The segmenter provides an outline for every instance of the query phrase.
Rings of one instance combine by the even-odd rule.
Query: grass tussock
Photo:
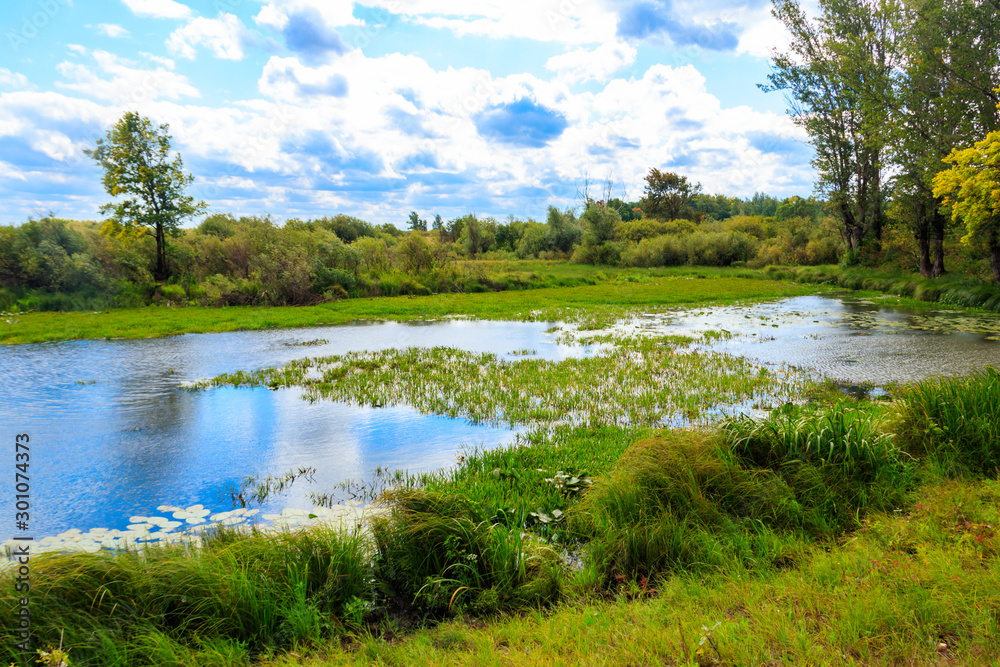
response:
[[[946,467],[965,474],[996,476],[1000,470],[1000,371],[992,366],[964,377],[955,379],[932,378],[902,388],[898,402],[898,414],[893,428],[902,447],[914,455],[932,457]]]
[[[523,530],[525,513],[486,506],[452,494],[413,490],[389,494],[385,501],[391,509],[389,516],[377,519],[372,529],[377,551],[375,574],[382,593],[393,602],[412,605],[425,612],[435,614],[467,607],[479,614],[551,604],[560,597],[561,563],[554,549]]]
[[[330,528],[308,532],[278,535],[219,533],[198,550],[176,547],[153,547],[141,553],[45,554],[32,559],[31,603],[33,646],[59,645],[61,635],[75,665],[208,664],[245,664],[249,656],[266,648],[318,641],[352,621],[360,626],[359,600],[369,599],[371,557],[368,544],[360,533]],[[11,587],[4,587],[0,605],[13,610],[18,596]],[[9,636],[4,643],[4,660],[21,660]]]

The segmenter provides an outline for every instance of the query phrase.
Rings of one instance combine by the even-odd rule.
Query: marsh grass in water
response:
[[[736,356],[686,351],[677,337],[646,338],[609,338],[610,347],[595,357],[557,361],[534,359],[505,360],[495,356],[439,347],[352,353],[337,356],[294,361],[283,367],[222,375],[203,385],[300,387],[311,400],[320,398],[376,407],[406,404],[427,412],[496,425],[546,425],[556,423],[627,426],[657,426],[702,420],[729,406],[759,407],[791,401],[813,383],[805,375],[790,368],[773,371]]]

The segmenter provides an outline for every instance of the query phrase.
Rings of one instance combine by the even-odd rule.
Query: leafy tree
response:
[[[966,233],[961,240],[966,244],[984,242],[990,255],[990,267],[995,281],[1000,283],[1000,130],[992,133],[972,147],[962,150],[954,150],[945,160],[953,166],[935,175],[933,195],[944,198],[945,204],[951,204],[953,219],[964,221]]]
[[[427,225],[426,220],[420,219],[416,211],[411,211],[408,220],[408,229],[411,231],[427,231]]]
[[[444,227],[444,222],[440,214],[436,214],[432,223],[432,230],[441,232],[439,231]]]
[[[474,215],[470,214],[464,217],[463,230],[459,240],[468,255],[474,257],[488,250],[495,243],[496,222],[490,218],[480,220]]]
[[[166,233],[176,235],[183,220],[204,210],[207,205],[184,194],[185,188],[193,182],[193,175],[184,172],[180,154],[171,159],[169,127],[166,123],[156,127],[149,119],[128,111],[97,143],[94,149],[84,153],[99,163],[104,171],[102,182],[105,189],[116,200],[102,206],[100,212],[111,215],[104,228],[105,233],[122,239],[144,234],[151,234],[156,240],[156,262],[155,277],[161,281],[168,277]]]
[[[804,217],[812,219],[814,221],[818,220],[823,214],[823,203],[811,197],[807,199],[796,196],[792,196],[781,201],[778,205],[774,215],[777,220],[782,221],[798,217]]]
[[[975,140],[998,128],[996,83],[1000,78],[1000,4],[975,0],[904,0],[899,13],[903,30],[901,71],[895,89],[888,91],[884,101],[894,112],[890,123],[892,159],[898,166],[898,174],[894,180],[899,218],[912,229],[918,245],[920,271],[925,277],[937,277],[944,273],[944,239],[949,218],[939,197],[933,195],[935,176],[946,167],[944,159],[954,148],[971,145]]]
[[[607,200],[607,207],[616,211],[619,215],[622,221],[626,222],[639,219],[641,216],[635,209],[639,206],[638,202],[626,202],[616,197]]]
[[[583,229],[578,223],[572,210],[568,209],[561,213],[555,206],[549,206],[547,220],[548,228],[548,249],[563,252],[570,252],[574,246],[580,242],[583,236]]]
[[[842,223],[844,236],[851,251],[858,252],[864,238],[873,230],[879,238],[884,216],[888,108],[884,102],[884,91],[890,90],[898,52],[898,23],[894,19],[894,0],[820,0],[821,18],[814,23],[808,20],[796,0],[774,0],[773,14],[791,34],[790,52],[774,56],[769,85],[760,86],[766,91],[786,90],[794,122],[805,128],[816,151],[813,163],[819,174],[817,189],[828,198]]]
[[[687,177],[671,172],[661,172],[655,168],[651,168],[645,179],[644,197],[641,203],[642,212],[646,215],[670,220],[689,216],[692,198],[701,192],[701,185],[689,183]]]
[[[399,262],[404,271],[413,274],[429,269],[433,264],[433,257],[427,244],[421,236],[411,231],[396,247],[396,251]]]

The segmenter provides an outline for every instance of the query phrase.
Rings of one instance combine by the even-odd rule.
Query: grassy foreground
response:
[[[479,293],[454,293],[420,296],[349,299],[314,306],[292,307],[235,307],[217,308],[195,307],[150,307],[99,312],[36,312],[0,317],[0,343],[7,344],[102,338],[141,338],[183,334],[283,328],[339,324],[357,320],[401,321],[462,316],[485,319],[526,320],[604,319],[631,309],[650,309],[701,303],[729,304],[739,300],[761,300],[815,293],[820,287],[786,282],[738,277],[719,270],[689,271],[684,275],[662,270],[601,271],[591,268],[573,272],[565,281],[592,283],[518,291]]]
[[[1000,518],[1000,371],[989,369],[965,378],[929,381],[896,389],[893,403],[846,401],[776,409],[766,419],[730,418],[716,426],[656,431],[641,425],[562,424],[530,429],[515,448],[472,453],[454,470],[405,480],[381,499],[386,512],[366,532],[326,530],[273,536],[218,533],[199,551],[167,546],[140,554],[42,555],[32,561],[31,605],[36,647],[45,650],[61,640],[74,665],[277,665],[390,664],[942,664],[990,664],[1000,651],[1000,542],[995,529]],[[0,594],[0,607],[16,610],[18,595],[7,585]],[[4,660],[21,661],[5,623]]]

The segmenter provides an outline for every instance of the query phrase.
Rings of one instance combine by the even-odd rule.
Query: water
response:
[[[873,301],[824,296],[805,296],[770,303],[686,311],[682,313],[650,315],[625,324],[622,329],[699,336],[707,331],[726,331],[733,335],[699,346],[703,349],[743,356],[767,365],[788,364],[812,371],[816,377],[833,379],[845,385],[880,385],[921,380],[931,376],[955,376],[989,365],[1000,366],[1000,315],[970,315],[957,311],[936,311],[920,314],[883,307]]]
[[[50,535],[72,528],[124,528],[132,515],[162,515],[157,506],[202,504],[216,512],[232,508],[222,490],[250,475],[278,475],[302,465],[317,469],[314,484],[297,482],[289,494],[270,501],[264,511],[309,506],[308,491],[324,492],[346,479],[368,480],[377,467],[415,472],[449,467],[466,447],[498,447],[513,441],[514,432],[421,413],[408,407],[363,408],[325,401],[309,403],[295,390],[217,388],[205,391],[187,391],[180,384],[228,372],[279,365],[296,358],[397,347],[442,345],[518,359],[514,352],[533,350],[535,357],[554,360],[596,354],[600,346],[558,344],[547,323],[449,321],[417,324],[371,323],[291,330],[191,335],[145,340],[87,341],[0,347],[1,413],[10,466],[14,463],[14,434],[30,434],[31,535]],[[921,379],[931,375],[955,375],[990,364],[1000,367],[1000,316],[971,317],[957,312],[919,315],[883,308],[873,303],[815,295],[762,304],[650,315],[617,326],[618,331],[699,335],[706,331],[728,331],[733,335],[698,347],[747,356],[765,364],[793,364],[847,384],[881,384]],[[0,486],[2,507],[13,508],[13,481]]]
[[[156,506],[202,504],[214,511],[232,508],[222,489],[252,475],[278,475],[302,465],[317,469],[314,483],[296,482],[290,494],[267,503],[265,511],[309,506],[308,491],[322,492],[347,479],[368,479],[376,467],[422,472],[451,466],[465,447],[498,447],[514,440],[512,431],[422,413],[407,407],[373,409],[328,402],[304,402],[299,390],[236,389],[184,390],[180,384],[223,373],[282,364],[296,358],[396,347],[445,345],[512,358],[515,351],[534,350],[536,358],[558,359],[594,353],[596,347],[557,345],[547,323],[515,323],[452,321],[419,324],[373,323],[291,330],[190,335],[145,340],[81,341],[0,347],[0,380],[5,388],[0,405],[12,465],[14,434],[30,435],[31,535],[47,535],[73,528],[124,528],[131,515],[161,515]],[[13,507],[13,483],[3,486],[3,507]]]

